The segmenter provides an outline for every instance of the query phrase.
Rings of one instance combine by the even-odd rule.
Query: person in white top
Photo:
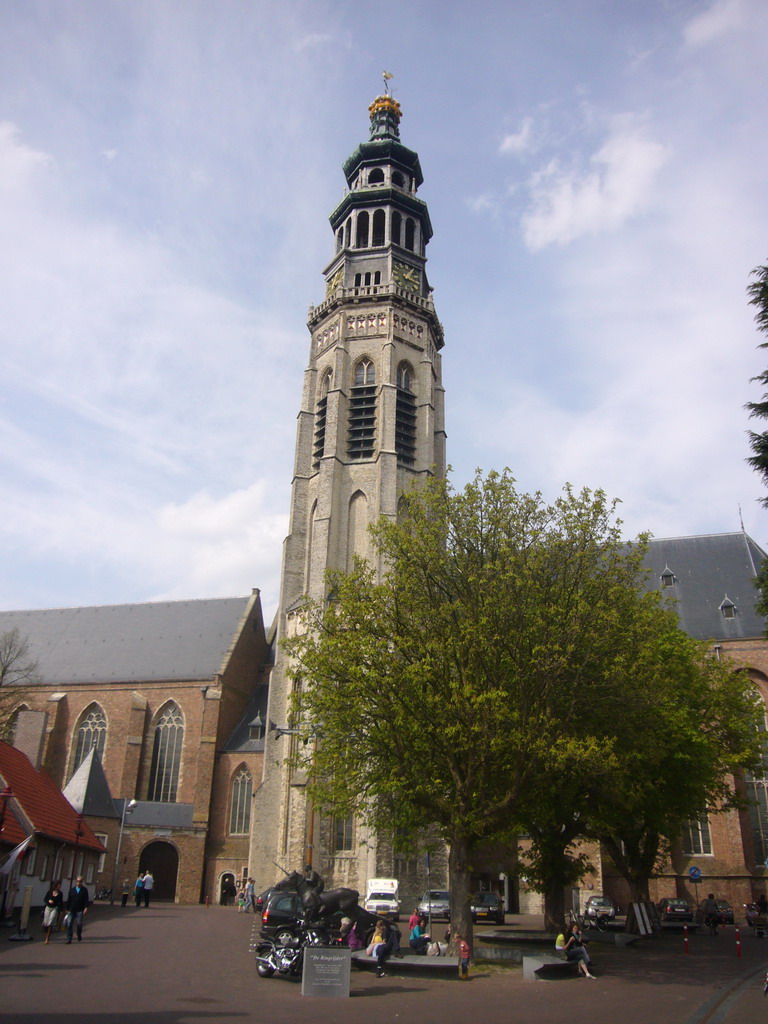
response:
[[[149,871],[146,871],[143,878],[143,889],[144,907],[148,909],[149,905],[150,899],[154,884],[154,879],[152,875]]]

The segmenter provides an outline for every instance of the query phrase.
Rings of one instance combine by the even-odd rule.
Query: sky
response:
[[[554,499],[566,482],[620,498],[624,533],[671,537],[744,529],[766,548],[768,538],[761,480],[748,466],[746,402],[762,397],[754,378],[767,363],[745,291],[753,268],[768,261],[768,4],[763,0],[394,0],[386,4],[354,0],[0,0],[0,608],[6,610],[241,595],[259,587],[268,622],[277,606],[282,542],[287,530],[296,422],[309,346],[307,309],[324,298],[323,270],[334,250],[328,216],[343,194],[342,162],[369,133],[368,104],[381,91],[383,69],[403,110],[400,138],[420,155],[433,234],[427,271],[446,339],[443,355],[448,459],[457,488],[481,470],[510,468],[521,490]]]

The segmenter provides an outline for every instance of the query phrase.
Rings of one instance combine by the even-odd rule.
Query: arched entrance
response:
[[[154,878],[154,884],[152,900],[175,901],[179,859],[177,849],[171,844],[164,841],[154,841],[147,845],[140,854],[140,870],[145,873],[148,869]]]
[[[220,882],[220,905],[230,905],[234,904],[236,892],[237,892],[234,874],[227,872],[222,875]]]

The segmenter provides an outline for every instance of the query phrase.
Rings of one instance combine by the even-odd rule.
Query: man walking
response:
[[[87,888],[83,885],[83,877],[79,876],[74,887],[70,889],[67,905],[68,917],[66,944],[72,943],[73,930],[76,930],[78,942],[82,940],[83,918],[90,904],[90,900]]]
[[[154,884],[154,878],[148,869],[143,878],[143,889],[144,907],[148,908],[152,891]]]

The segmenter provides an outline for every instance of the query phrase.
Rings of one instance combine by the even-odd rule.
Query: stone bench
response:
[[[396,973],[402,970],[413,973],[422,971],[432,976],[436,974],[443,974],[458,975],[458,961],[456,956],[429,956],[404,953],[401,957],[392,957],[386,961],[385,966],[386,973]],[[366,954],[364,950],[352,952],[352,963],[357,967],[363,969],[375,969],[377,965],[377,959]]]
[[[544,974],[564,973],[578,971],[578,961],[569,961],[557,955],[542,954],[540,955],[524,955],[522,959],[524,980],[541,981]]]

